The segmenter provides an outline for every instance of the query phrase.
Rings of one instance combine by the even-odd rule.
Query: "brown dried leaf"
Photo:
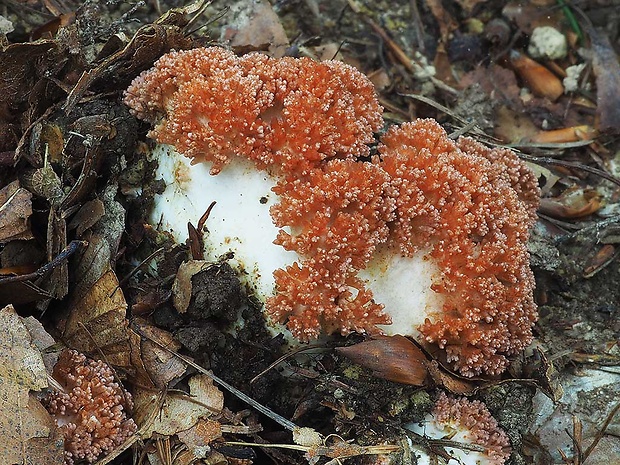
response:
[[[78,211],[71,221],[68,226],[69,230],[76,229],[76,233],[78,237],[81,237],[85,231],[93,226],[102,218],[105,213],[105,208],[103,202],[98,199],[94,199],[85,203]]]
[[[132,331],[130,340],[131,348],[131,357],[133,366],[137,368],[137,375],[136,384],[143,386],[152,385],[162,390],[171,380],[181,377],[186,371],[185,363],[170,352],[179,350],[181,346],[169,333],[162,329],[156,327],[139,318],[134,318],[131,323],[139,329],[140,334],[146,335],[147,339]],[[155,340],[169,349],[168,351],[155,344],[151,339]]]
[[[172,289],[173,293],[173,302],[174,306],[179,313],[185,313],[190,303],[192,295],[192,277],[203,270],[212,263],[202,260],[190,260],[180,265],[174,281]]]
[[[510,63],[525,84],[532,92],[535,95],[548,98],[553,101],[557,100],[564,92],[564,88],[561,80],[547,68],[523,54],[513,49],[510,53]]]
[[[186,431],[182,431],[177,434],[181,442],[182,442],[191,450],[198,448],[203,448],[208,445],[213,441],[221,437],[222,433],[221,424],[214,420],[206,419],[200,419],[195,425]]]
[[[50,209],[48,218],[47,239],[47,251],[48,261],[50,261],[64,250],[67,245],[67,239],[66,222],[61,212],[54,207]],[[67,295],[69,287],[68,278],[69,280],[68,267],[67,261],[63,261],[56,266],[48,276],[46,276],[41,284],[55,299],[62,299]]]
[[[20,187],[18,181],[14,181],[0,190],[0,244],[15,240],[25,240],[33,238],[29,223],[29,219],[32,214],[32,194],[24,188]]]
[[[28,181],[27,187],[35,194],[49,201],[52,206],[57,207],[65,195],[62,188],[62,182],[57,174],[50,165],[45,165],[44,167],[37,169],[27,177]]]
[[[463,395],[472,395],[476,390],[476,385],[470,380],[462,378],[451,372],[445,369],[436,361],[431,361],[426,364],[429,373],[436,385],[440,386],[452,394]]]
[[[595,190],[591,189],[573,188],[575,189],[568,189],[559,196],[554,198],[542,198],[539,209],[543,214],[562,219],[580,218],[594,213],[600,209],[602,205],[602,195]]]
[[[70,313],[64,328],[63,337],[67,345],[84,353],[96,355],[100,349],[109,364],[128,370],[131,368],[128,323],[126,316],[127,304],[115,273],[108,267],[107,271],[78,299],[69,306]]]
[[[516,143],[522,140],[527,140],[531,138],[533,134],[539,133],[539,129],[534,125],[527,114],[515,111],[508,106],[501,106],[496,110],[495,129],[494,133],[496,137],[508,143]]]
[[[426,357],[420,349],[405,337],[400,335],[393,336],[382,336],[350,346],[337,348],[336,351],[362,366],[372,370],[374,376],[399,383],[419,386],[423,385],[427,375],[427,370],[425,365]]]
[[[582,140],[594,139],[597,135],[597,131],[593,127],[586,125],[582,125],[578,126],[573,126],[554,130],[542,131],[534,135],[530,140],[530,142],[539,143],[561,143],[574,142]]]
[[[584,266],[583,275],[586,278],[591,278],[611,263],[618,255],[618,250],[611,244],[605,244],[598,250],[594,256],[587,260]]]
[[[72,300],[74,301],[82,298],[91,288],[109,269],[115,253],[116,241],[114,227],[110,229],[106,229],[99,232],[85,235],[85,238],[88,242],[88,246],[81,257],[78,263],[73,270],[74,282],[72,284]],[[98,222],[96,230],[100,226],[102,222]],[[109,212],[109,208],[106,208],[106,212]]]
[[[30,333],[11,305],[0,310],[0,326],[4,329],[0,338],[0,429],[3,433],[0,445],[0,455],[4,463],[33,463],[62,464],[64,460],[63,441],[50,416],[30,391],[37,391],[47,387],[47,374],[40,352],[33,346]]]
[[[238,0],[227,4],[234,13],[225,18],[231,18],[230,23],[224,25],[222,29],[222,39],[227,42],[233,47],[246,47],[261,48],[266,44],[272,56],[280,57],[284,55],[289,45],[289,40],[277,14],[273,10],[269,2],[262,0]]]
[[[140,433],[143,438],[149,438],[155,433],[169,436],[188,429],[195,425],[202,418],[208,418],[219,414],[223,407],[223,395],[207,375],[196,375],[189,380],[190,395],[173,392],[167,394],[164,403],[160,405],[157,393],[145,390],[138,390],[135,395],[135,413],[134,418],[140,429]]]
[[[62,200],[60,207],[61,211],[66,211],[71,207],[80,203],[83,198],[93,192],[98,175],[96,171],[97,166],[100,161],[103,154],[102,145],[102,138],[91,137],[91,133],[85,131],[88,141],[87,150],[81,170],[77,180],[70,190]]]

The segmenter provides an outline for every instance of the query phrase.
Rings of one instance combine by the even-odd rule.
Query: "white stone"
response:
[[[530,42],[528,48],[529,54],[534,58],[555,60],[564,58],[567,53],[567,44],[566,37],[561,32],[554,28],[549,26],[536,27],[530,37]]]

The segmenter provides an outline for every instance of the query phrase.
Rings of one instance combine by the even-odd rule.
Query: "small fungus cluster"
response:
[[[53,391],[44,400],[46,407],[63,433],[65,441],[65,464],[69,465],[84,460],[92,464],[102,455],[111,451],[136,432],[137,427],[133,420],[127,418],[127,409],[132,408],[132,399],[130,394],[114,381],[114,375],[110,367],[101,361],[87,360],[85,355],[73,350],[66,350],[61,355],[53,371],[53,376],[65,390],[61,391]]]
[[[461,443],[466,447],[471,445],[482,447],[482,451],[465,450],[454,447],[444,447],[452,459],[448,460],[448,465],[476,465],[480,464],[493,465],[503,465],[510,454],[510,442],[508,437],[492,416],[484,404],[476,400],[471,401],[465,398],[454,398],[441,393],[432,412],[422,422],[408,425],[407,428],[419,434],[432,439],[441,439],[445,438],[456,443]],[[423,455],[416,460],[418,464],[432,463],[429,456]]]
[[[539,199],[536,178],[510,150],[490,149],[468,138],[452,141],[435,120],[418,120],[389,128],[373,155],[368,145],[383,125],[382,112],[370,80],[352,67],[339,62],[289,58],[275,59],[254,53],[239,58],[224,49],[213,47],[170,53],[133,81],[124,98],[134,115],[155,125],[149,135],[161,144],[155,149],[159,172],[169,186],[154,207],[153,220],[183,241],[187,221],[196,221],[214,199],[217,203],[208,221],[207,249],[213,257],[234,256],[241,271],[254,275],[258,294],[263,297],[270,319],[287,325],[294,337],[306,342],[326,331],[410,334],[445,349],[448,360],[464,375],[501,373],[507,365],[507,357],[523,349],[531,340],[531,328],[537,316],[532,294],[534,284],[526,244]]]

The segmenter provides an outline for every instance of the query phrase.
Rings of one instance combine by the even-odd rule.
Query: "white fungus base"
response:
[[[217,175],[209,175],[211,163],[198,163],[191,166],[191,160],[175,151],[172,147],[158,144],[151,155],[160,163],[155,176],[164,180],[167,189],[155,198],[154,208],[150,215],[152,223],[160,230],[170,232],[177,242],[184,244],[188,237],[188,221],[195,226],[212,202],[216,202],[206,222],[207,231],[204,235],[205,259],[215,261],[229,255],[227,262],[240,273],[243,281],[259,300],[264,301],[266,297],[273,295],[275,288],[273,270],[292,264],[299,256],[274,243],[278,230],[272,222],[268,209],[278,200],[271,189],[276,184],[275,179],[263,171],[258,171],[251,162],[243,159],[235,159]]]
[[[240,273],[243,282],[259,301],[263,302],[275,292],[274,271],[301,259],[297,254],[273,243],[278,231],[271,218],[269,208],[277,202],[277,197],[271,190],[277,182],[266,172],[257,170],[251,162],[243,159],[235,159],[217,175],[209,175],[210,163],[191,164],[191,160],[175,151],[172,147],[159,144],[153,151],[152,158],[158,162],[156,178],[165,181],[165,192],[155,197],[154,208],[150,216],[152,224],[160,230],[169,232],[178,243],[184,243],[188,237],[188,221],[195,226],[213,201],[217,202],[207,218],[204,239],[206,260],[217,261],[225,257],[227,262]],[[405,258],[383,252],[377,253],[367,268],[358,274],[373,292],[376,302],[384,304],[386,313],[391,316],[393,324],[382,327],[386,334],[418,335],[415,328],[443,306],[443,297],[430,289],[434,277],[440,272],[431,260],[425,259],[423,251],[410,258]]]
[[[403,257],[383,251],[376,253],[367,267],[358,274],[366,283],[368,287],[373,293],[375,301],[385,305],[385,311],[392,318],[392,325],[380,326],[386,335],[399,334],[418,338],[419,333],[416,328],[425,322],[426,317],[433,320],[432,316],[443,308],[444,297],[431,289],[433,278],[439,276],[440,271],[434,262],[424,258],[428,251],[423,250],[410,257]]]

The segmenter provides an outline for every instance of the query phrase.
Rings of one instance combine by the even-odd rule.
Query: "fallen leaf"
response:
[[[465,379],[447,370],[443,367],[435,360],[426,363],[429,374],[435,384],[453,394],[462,395],[472,395],[476,389],[475,383],[468,379]]]
[[[32,214],[32,194],[24,188],[20,187],[18,181],[14,181],[0,190],[0,244],[15,240],[23,240],[33,238],[29,223],[29,219]]]
[[[154,326],[139,318],[134,318],[131,323],[139,329],[139,333],[147,336],[143,337],[132,331],[130,339],[132,364],[137,370],[135,384],[147,387],[151,384],[155,387],[162,389],[171,381],[182,376],[186,371],[185,363],[169,351],[178,351],[181,347],[180,343],[175,340],[170,333]],[[170,350],[165,350],[151,340],[155,340]]]
[[[173,302],[174,306],[179,313],[185,313],[190,303],[192,295],[192,277],[209,266],[210,262],[202,260],[190,260],[180,265],[174,281],[172,289],[173,293]]]
[[[531,90],[533,94],[542,97],[546,97],[553,101],[557,100],[564,93],[564,88],[561,80],[547,68],[523,54],[513,49],[510,53],[510,64],[521,78],[526,86]]]
[[[103,202],[97,199],[84,203],[72,219],[68,226],[69,230],[76,229],[76,233],[78,237],[81,237],[85,231],[93,226],[102,218],[105,213],[105,208]]]
[[[209,419],[200,419],[194,426],[187,430],[178,433],[179,440],[185,444],[195,457],[200,457],[201,455],[200,451],[210,451],[207,447],[211,442],[222,436],[222,431],[221,424],[217,421]]]
[[[563,192],[560,196],[553,198],[548,197],[541,199],[540,208],[540,212],[553,217],[563,219],[578,218],[590,215],[594,213],[600,209],[602,205],[602,195],[593,189],[571,188]]]
[[[48,261],[50,261],[67,247],[67,240],[66,221],[61,212],[54,207],[50,209],[48,217],[47,240],[47,249]],[[69,288],[69,282],[68,263],[64,261],[54,268],[51,273],[44,277],[41,286],[47,290],[55,299],[62,299],[67,295]]]
[[[0,310],[0,325],[3,329],[0,339],[0,431],[2,431],[2,440],[0,444],[0,456],[5,464],[27,464],[31,463],[60,464],[64,462],[63,440],[49,414],[30,391],[39,391],[47,386],[47,375],[40,351],[33,346],[31,336],[21,319],[16,313],[13,307],[9,305]]]
[[[109,364],[131,371],[129,336],[126,314],[127,304],[115,273],[110,267],[77,301],[69,306],[69,316],[66,322],[63,334],[63,339],[68,346],[87,354],[95,354],[101,351]]]
[[[149,438],[155,433],[170,436],[193,427],[202,418],[208,418],[219,414],[223,407],[223,395],[207,375],[197,375],[189,379],[190,395],[176,392],[170,392],[165,396],[164,403],[160,405],[158,394],[151,391],[141,389],[137,391],[134,397],[135,405],[135,413],[134,418],[139,427],[139,434],[144,438]]]
[[[582,140],[593,139],[597,136],[597,131],[589,125],[581,125],[546,131],[542,131],[530,138],[530,142],[539,143],[559,143],[574,142]]]
[[[508,106],[501,105],[496,111],[495,126],[494,135],[501,140],[507,143],[516,143],[522,140],[528,140],[540,131],[533,123],[527,114],[513,110]]]
[[[411,385],[422,386],[427,376],[427,370],[425,366],[426,357],[421,350],[404,336],[396,335],[394,336],[382,336],[350,346],[337,348],[336,351],[358,364],[371,370],[374,376],[396,382]]]
[[[234,2],[228,2],[229,13],[225,18],[231,21],[222,27],[222,39],[233,47],[244,47],[251,46],[259,48],[267,43],[271,56],[282,57],[285,53],[289,45],[288,38],[278,16],[274,11],[270,3],[263,0],[238,0]]]

